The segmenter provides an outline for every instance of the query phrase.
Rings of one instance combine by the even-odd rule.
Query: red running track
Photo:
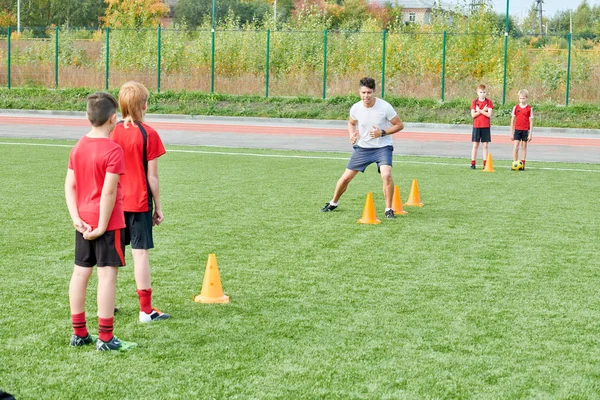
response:
[[[303,127],[253,125],[247,123],[237,124],[225,124],[178,122],[169,122],[151,121],[152,127],[158,130],[224,133],[278,135],[328,137],[342,137],[347,136],[347,130],[336,128],[325,128]],[[29,116],[0,116],[0,124],[23,125],[85,127],[89,126],[89,122],[82,118],[56,118]],[[430,141],[465,142],[465,133],[460,134],[443,132],[420,132],[402,131],[394,136],[394,140],[405,140],[429,142]],[[533,143],[538,144],[565,146],[600,147],[600,138],[581,138],[553,137],[534,135]],[[497,143],[511,143],[507,134],[495,134],[492,139]]]

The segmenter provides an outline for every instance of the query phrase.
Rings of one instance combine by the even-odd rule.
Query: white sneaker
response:
[[[139,317],[140,322],[145,323],[155,321],[162,320],[170,318],[170,314],[163,313],[159,310],[155,308],[153,308],[151,313],[148,314],[140,310]]]

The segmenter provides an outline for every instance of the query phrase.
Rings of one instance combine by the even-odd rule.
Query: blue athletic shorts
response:
[[[363,148],[358,146],[354,146],[354,151],[347,165],[347,169],[357,171],[364,172],[367,166],[373,163],[377,163],[378,168],[378,172],[380,172],[380,165],[387,165],[392,166],[392,162],[393,146],[390,145],[379,148]]]
[[[152,232],[152,210],[145,212],[124,212],[126,225],[125,236],[125,241],[126,245],[131,244],[131,249],[152,249],[154,246]]]

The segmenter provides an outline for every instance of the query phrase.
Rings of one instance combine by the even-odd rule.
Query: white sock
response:
[[[339,202],[337,203],[333,202],[333,200],[328,203],[333,206],[338,206]]]
[[[386,208],[385,210],[386,212],[390,210],[394,210],[391,208]]]

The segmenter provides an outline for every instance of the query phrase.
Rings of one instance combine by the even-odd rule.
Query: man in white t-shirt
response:
[[[389,219],[395,218],[392,203],[394,188],[394,183],[392,177],[392,162],[393,144],[391,135],[402,130],[404,126],[391,105],[387,102],[374,96],[375,82],[373,78],[362,78],[360,82],[360,92],[361,101],[353,105],[350,110],[350,117],[348,123],[348,130],[350,141],[353,146],[354,151],[343,174],[336,184],[333,199],[320,210],[326,212],[335,210],[338,206],[340,198],[347,188],[352,179],[360,172],[364,172],[367,166],[376,162],[383,182],[383,190],[386,204],[385,217]]]

